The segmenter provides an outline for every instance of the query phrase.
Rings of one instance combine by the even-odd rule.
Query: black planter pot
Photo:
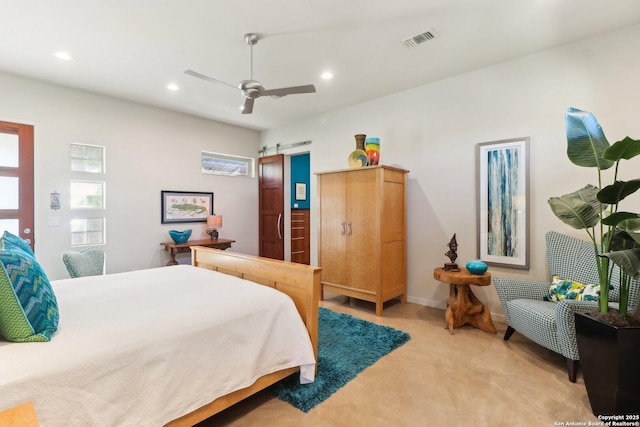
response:
[[[580,358],[580,363],[593,414],[597,415],[637,415],[640,411],[640,326],[618,327],[594,318],[586,314],[576,313],[575,317],[577,341]]]

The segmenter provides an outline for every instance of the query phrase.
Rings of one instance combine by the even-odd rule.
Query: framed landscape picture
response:
[[[478,250],[478,258],[489,264],[525,269],[529,269],[529,195],[528,152],[529,138],[528,137],[477,144],[478,176],[477,204]]]
[[[161,192],[161,224],[175,223],[206,222],[208,216],[213,214],[213,193],[207,192],[162,191]]]

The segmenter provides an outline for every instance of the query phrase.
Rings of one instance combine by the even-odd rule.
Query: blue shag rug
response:
[[[334,312],[324,308],[319,308],[318,366],[317,374],[313,383],[303,385],[299,384],[299,374],[295,374],[274,385],[273,390],[277,397],[291,404],[302,411],[307,412],[326,399],[365,369],[387,354],[410,340],[409,334],[393,328],[379,325],[344,314]]]

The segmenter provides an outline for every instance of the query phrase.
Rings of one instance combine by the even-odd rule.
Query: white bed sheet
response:
[[[0,340],[0,402],[4,408],[33,400],[42,426],[159,426],[192,411],[221,396],[250,385],[260,376],[290,367],[301,366],[301,382],[310,382],[314,380],[315,360],[308,333],[291,299],[281,292],[231,276],[200,268],[183,265],[100,276],[62,280],[51,282],[59,302],[60,319],[59,328],[49,343],[11,343]]]

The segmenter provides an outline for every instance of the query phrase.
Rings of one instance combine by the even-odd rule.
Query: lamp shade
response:
[[[214,215],[216,214],[208,216],[207,221],[207,227],[216,229],[218,228],[222,228],[222,216],[220,215]]]

